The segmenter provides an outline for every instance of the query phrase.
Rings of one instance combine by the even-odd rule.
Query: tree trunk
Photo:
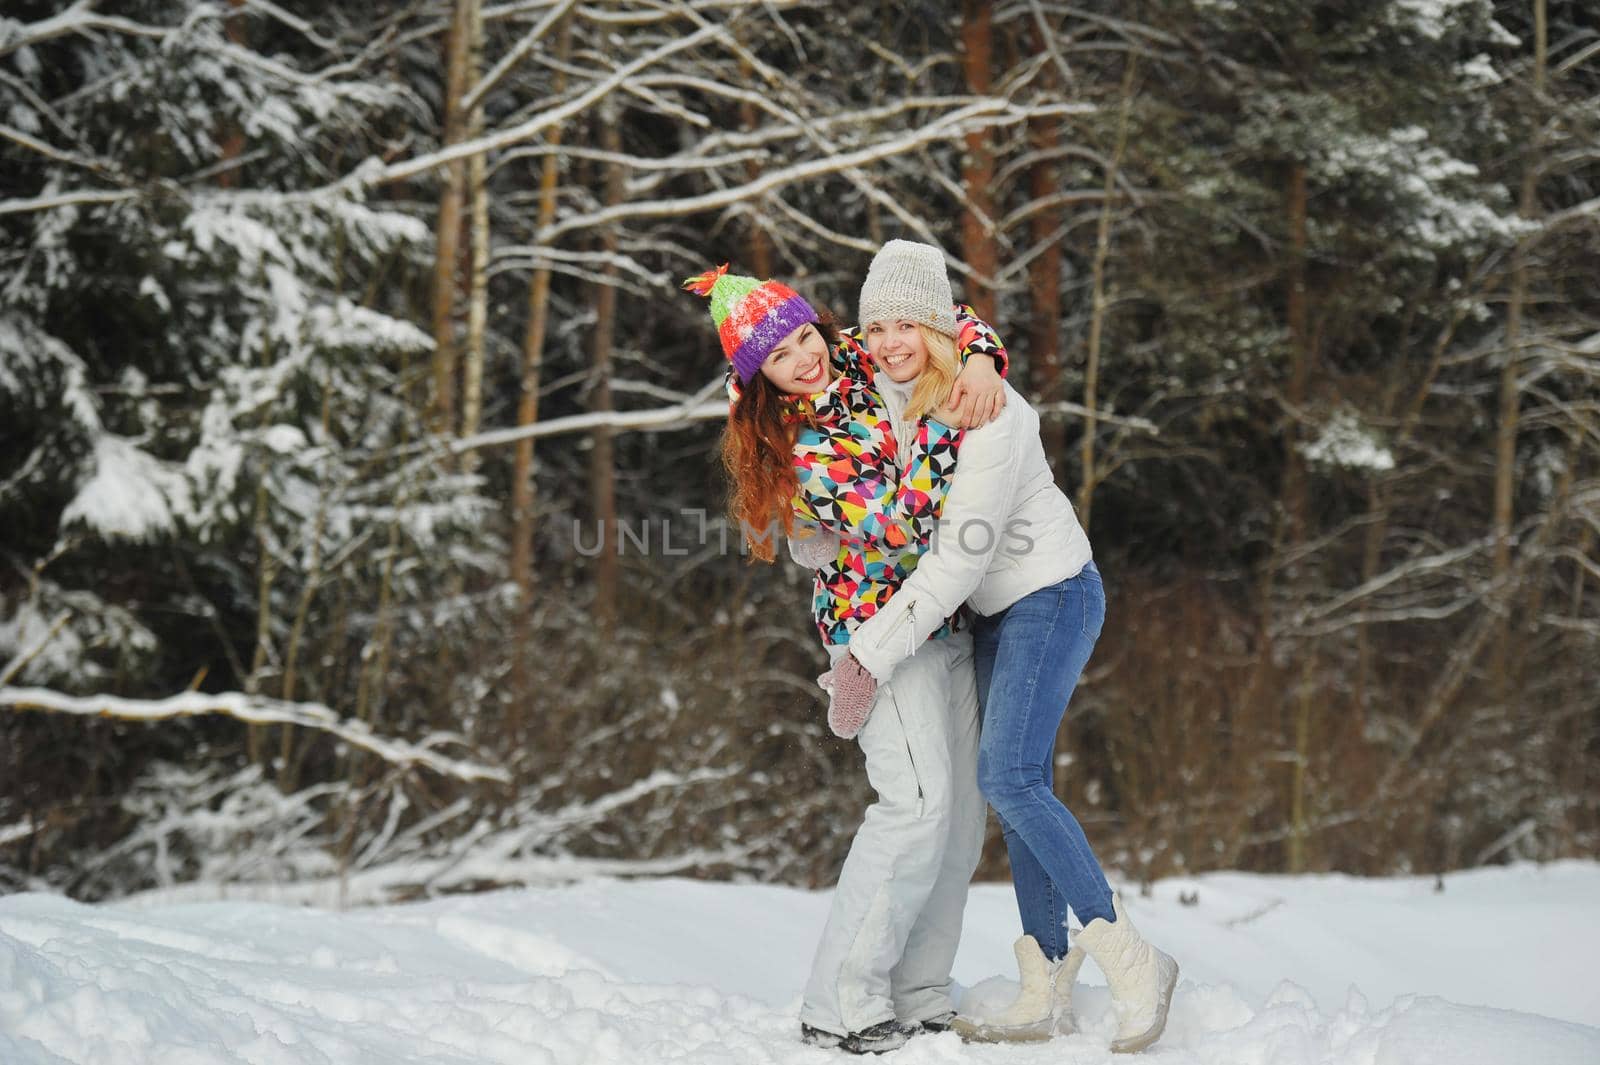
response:
[[[409,499],[403,486],[394,502],[394,518],[390,520],[381,569],[378,600],[374,612],[374,627],[361,656],[355,708],[355,718],[369,725],[377,724],[388,679],[387,673],[393,628],[391,605],[393,600],[396,562],[400,553],[400,515]],[[352,751],[350,756],[353,761],[360,752]]]
[[[1574,575],[1570,599],[1569,616],[1575,619],[1582,617],[1587,571],[1581,562],[1574,561]],[[1594,547],[1595,533],[1594,527],[1585,525],[1581,532],[1577,552],[1577,559],[1588,559]]]
[[[510,733],[514,743],[523,735],[522,704],[531,689],[527,668],[532,642],[532,618],[535,580],[533,543],[536,524],[535,441],[529,437],[516,442],[512,478],[513,526],[511,572],[519,593],[516,628],[517,636],[512,662],[512,692]],[[534,270],[528,292],[528,316],[524,339],[517,419],[518,427],[533,425],[538,421],[545,340],[548,326],[552,271],[544,266]],[[554,222],[560,171],[559,147],[562,139],[562,127],[557,125],[546,134],[546,144],[551,150],[542,161],[534,232],[540,232]],[[565,92],[567,77],[562,69],[571,54],[571,18],[564,19],[556,32],[556,56],[559,64],[552,86],[552,97]]]
[[[1494,577],[1497,584],[1508,579],[1511,569],[1511,539],[1514,514],[1515,466],[1520,404],[1518,375],[1521,351],[1524,314],[1528,291],[1528,272],[1525,242],[1520,242],[1514,250],[1507,312],[1504,358],[1500,382],[1495,484],[1493,501]],[[1508,661],[1510,595],[1501,595],[1498,600],[1505,605],[1496,637],[1492,642],[1491,681],[1495,698],[1503,704],[1509,694]],[[1546,0],[1534,0],[1535,28],[1535,59],[1531,97],[1537,101],[1544,92],[1547,57]],[[1521,183],[1519,210],[1523,219],[1535,216],[1538,175],[1539,136],[1535,133]]]
[[[254,531],[258,555],[256,632],[249,674],[244,680],[244,691],[253,695],[260,690],[260,678],[268,659],[271,645],[271,599],[278,566],[270,550],[269,515],[271,500],[266,485],[267,472],[263,470],[255,494]],[[247,732],[247,755],[250,761],[259,765],[265,764],[268,726],[251,724]]]
[[[436,433],[453,434],[455,425],[457,354],[454,331],[454,303],[457,283],[456,275],[462,229],[462,200],[466,177],[466,164],[459,160],[446,165],[436,228],[436,256],[434,266],[432,312],[435,347],[433,362],[432,424]],[[457,144],[463,139],[464,123],[459,104],[466,89],[466,69],[468,60],[472,0],[457,0],[445,44],[446,83],[443,107],[443,145]]]
[[[994,158],[988,133],[981,130],[966,134],[961,178],[967,205],[961,220],[962,255],[975,276],[966,293],[967,301],[982,319],[992,323],[996,315],[996,297],[993,287],[998,265],[998,250],[993,229],[994,207],[991,187],[994,173]],[[978,96],[988,95],[992,85],[991,72],[992,44],[991,5],[977,0],[964,0],[962,25],[963,67],[969,92]]]
[[[1428,365],[1397,418],[1398,426],[1391,438],[1391,448],[1397,456],[1403,452],[1418,425],[1424,406],[1465,313],[1465,309],[1458,309],[1435,340]],[[1388,488],[1383,481],[1371,480],[1368,486],[1368,515],[1370,519],[1365,536],[1361,584],[1365,585],[1377,575],[1391,519]],[[1358,735],[1365,735],[1374,672],[1370,621],[1360,620],[1356,624],[1357,656],[1357,673],[1353,687],[1355,726]]]
[[[1368,488],[1368,512],[1372,519],[1364,534],[1361,584],[1366,585],[1376,577],[1382,556],[1382,545],[1387,532],[1389,517],[1383,493],[1374,481]],[[1352,709],[1357,736],[1365,733],[1373,670],[1370,625],[1365,621],[1359,621],[1356,626],[1357,660],[1356,674],[1352,686]]]
[[[1098,224],[1092,279],[1092,311],[1087,345],[1083,404],[1086,410],[1081,447],[1081,481],[1077,502],[1080,521],[1087,531],[1090,526],[1093,497],[1098,481],[1096,447],[1098,388],[1103,333],[1108,304],[1106,288],[1106,267],[1109,255],[1112,216],[1117,176],[1126,146],[1133,87],[1137,64],[1136,59],[1130,56],[1125,69],[1122,87],[1122,98],[1115,145],[1104,175],[1102,205]]]
[[[482,410],[482,387],[485,359],[487,304],[487,272],[490,249],[489,211],[486,185],[487,153],[472,155],[468,163],[468,185],[471,207],[471,249],[467,341],[464,356],[461,430],[462,436],[472,436],[480,429]],[[482,67],[483,31],[481,0],[462,0],[468,11],[468,36],[469,40],[466,84],[476,84]],[[466,123],[468,140],[481,135],[485,120],[481,100],[471,111]],[[479,457],[474,449],[462,454],[462,471],[470,473],[476,470]]]
[[[1304,459],[1301,449],[1301,420],[1307,400],[1311,359],[1305,269],[1307,245],[1307,171],[1303,164],[1292,163],[1289,171],[1285,211],[1290,250],[1284,266],[1290,363],[1281,434],[1285,458],[1279,493],[1280,507],[1270,556],[1259,578],[1258,608],[1259,632],[1255,660],[1240,705],[1250,711],[1263,735],[1271,728],[1284,728],[1284,709],[1290,706],[1294,734],[1288,742],[1298,753],[1304,736],[1309,734],[1309,719],[1304,733],[1299,724],[1309,705],[1303,701],[1313,679],[1302,673],[1296,685],[1295,699],[1287,704],[1281,692],[1269,688],[1276,656],[1275,618],[1282,585],[1293,595],[1299,595],[1303,562],[1286,563],[1304,540],[1307,508]],[[1284,862],[1304,861],[1304,816],[1306,777],[1302,766],[1292,765],[1289,786],[1290,823],[1288,827],[1289,851]],[[1244,821],[1235,824],[1235,832],[1244,832]]]
[[[280,698],[291,703],[296,699],[299,654],[312,604],[323,583],[323,542],[329,505],[329,485],[319,469],[318,502],[310,535],[309,562],[287,643]],[[286,723],[281,728],[278,762],[278,782],[283,793],[292,793],[298,785],[298,761],[294,756],[294,726]],[[320,421],[324,438],[331,439],[331,406],[332,384],[325,374],[323,382],[320,410]]]
[[[243,679],[247,693],[259,690],[260,673],[265,663],[270,644],[270,598],[277,567],[268,552],[266,528],[269,499],[264,480],[257,487],[254,519],[258,554],[256,637],[249,675]],[[225,163],[231,164],[241,157],[246,140],[242,130],[236,122],[225,122],[220,138],[221,156]],[[233,44],[245,48],[248,42],[243,11],[245,0],[229,0],[230,13],[224,23],[225,36]],[[246,732],[247,758],[258,765],[265,765],[269,730],[266,726],[250,725]],[[242,176],[237,166],[227,165],[218,174],[218,185],[225,189],[239,188]],[[263,410],[260,425],[268,424],[270,414]],[[262,357],[263,366],[270,365],[270,357],[264,349]]]
[[[1292,166],[1288,195],[1288,209],[1290,237],[1290,257],[1288,265],[1287,322],[1290,339],[1291,366],[1286,397],[1291,409],[1285,432],[1286,455],[1284,491],[1288,535],[1286,541],[1292,549],[1304,540],[1307,508],[1304,459],[1300,446],[1302,433],[1301,422],[1307,403],[1310,366],[1308,318],[1305,268],[1307,247],[1307,170],[1299,163]]]
[[[1301,447],[1311,361],[1305,268],[1307,248],[1307,169],[1297,162],[1291,167],[1287,204],[1290,250],[1287,274],[1287,322],[1289,331],[1291,364],[1287,394],[1289,409],[1284,436],[1286,452],[1282,491],[1284,511],[1283,548],[1290,558],[1297,554],[1306,537],[1308,507],[1305,460]],[[1310,647],[1302,651],[1302,669],[1296,683],[1290,793],[1291,818],[1286,870],[1291,873],[1301,872],[1306,866],[1306,807],[1312,691],[1315,684]],[[1305,567],[1303,559],[1291,564],[1286,581],[1298,597],[1303,589]]]
[[[609,634],[614,624],[618,585],[619,542],[616,513],[613,432],[604,425],[594,431],[591,470],[592,513],[600,531],[601,549],[597,557],[596,584],[596,621],[603,635]],[[617,295],[615,262],[609,257],[602,268],[603,281],[594,288],[596,320],[593,338],[593,386],[590,408],[597,413],[613,410],[610,383]],[[601,112],[601,146],[608,154],[621,152],[620,116],[614,106],[606,106]],[[623,166],[616,161],[602,163],[605,175],[604,201],[607,207],[623,202]],[[616,226],[607,226],[601,234],[601,251],[613,258],[620,247]]]
[[[242,183],[242,173],[238,166],[233,165],[241,156],[246,142],[244,132],[236,123],[230,121],[225,123],[219,139],[222,159],[225,164],[218,175],[218,186],[227,189],[239,188]],[[245,48],[248,44],[243,11],[247,0],[227,0],[230,12],[224,23],[225,36],[232,43]]]
[[[773,269],[771,240],[759,217],[751,217],[748,244],[752,276],[762,279],[772,278]],[[741,125],[745,131],[753,131],[759,127],[759,118],[754,103],[744,99],[739,106]],[[754,84],[755,71],[747,59],[740,58],[740,71],[743,85]],[[745,163],[746,179],[753,181],[759,178],[763,169],[762,163],[755,158]]]
[[[1291,761],[1291,793],[1290,832],[1288,842],[1287,865],[1289,873],[1303,872],[1307,867],[1308,818],[1307,812],[1308,779],[1312,746],[1313,712],[1316,684],[1315,672],[1317,655],[1309,647],[1303,655],[1297,686],[1293,755]]]
[[[1039,402],[1048,403],[1063,400],[1060,341],[1062,252],[1054,233],[1062,217],[1059,208],[1037,211],[1030,221],[1029,236],[1034,255],[1028,266],[1030,307],[1029,354],[1026,380],[1018,385],[1014,368],[1013,386],[1030,390]],[[1039,156],[1029,172],[1029,194],[1033,200],[1044,200],[1060,191],[1060,171],[1054,158],[1060,140],[1060,119],[1035,117],[1030,123],[1030,147]],[[1067,430],[1065,418],[1051,418],[1040,425],[1044,448],[1059,483],[1063,478]],[[1040,72],[1047,90],[1058,87],[1053,64]],[[1036,47],[1042,50],[1043,42],[1035,38]]]

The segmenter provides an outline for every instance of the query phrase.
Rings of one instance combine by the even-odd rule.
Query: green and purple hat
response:
[[[818,315],[808,302],[792,289],[780,282],[726,273],[729,265],[723,264],[716,269],[683,282],[684,288],[708,299],[710,312],[724,350],[740,383],[747,383],[758,371],[772,350],[794,330],[808,323],[819,323]]]

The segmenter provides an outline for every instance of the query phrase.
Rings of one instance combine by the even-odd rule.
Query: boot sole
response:
[[[805,1045],[826,1049],[836,1049],[841,1047],[848,1038],[825,1030],[802,1026],[801,1042]]]
[[[881,1042],[874,1044],[864,1044],[852,1036],[840,1043],[837,1048],[853,1055],[875,1055],[889,1053],[902,1048],[909,1042],[909,1037],[891,1043]]]
[[[856,1055],[879,1054],[888,1053],[901,1048],[909,1041],[909,1036],[898,1041],[879,1041],[875,1044],[864,1044],[856,1034],[842,1036],[820,1029],[803,1029],[801,1039],[804,1045],[827,1049],[834,1049]]]
[[[1174,959],[1170,975],[1162,990],[1160,1001],[1161,1005],[1160,1012],[1155,1024],[1146,1032],[1138,1036],[1111,1043],[1110,1050],[1114,1053],[1133,1053],[1141,1051],[1156,1042],[1164,1031],[1170,1010],[1171,1000],[1178,978],[1180,968]]]
[[[1038,1022],[1027,1025],[999,1026],[973,1023],[961,1017],[951,1024],[951,1029],[959,1034],[964,1042],[993,1044],[1000,1043],[1034,1043],[1048,1041],[1056,1032],[1053,1019],[1048,1017]]]

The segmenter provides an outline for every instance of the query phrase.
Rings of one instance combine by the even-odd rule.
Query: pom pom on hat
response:
[[[709,297],[716,281],[727,273],[730,264],[724,263],[715,269],[685,280],[682,285],[683,288],[703,297]]]

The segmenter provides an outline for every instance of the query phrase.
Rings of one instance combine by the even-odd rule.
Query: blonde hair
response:
[[[942,407],[948,400],[961,367],[954,337],[921,323],[916,324],[928,353],[927,363],[918,377],[906,410],[906,417],[911,420],[919,419]]]

